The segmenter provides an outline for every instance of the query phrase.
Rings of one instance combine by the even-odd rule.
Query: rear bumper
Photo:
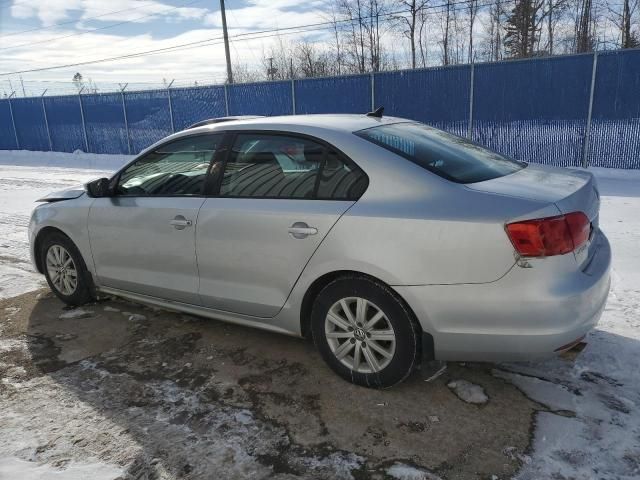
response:
[[[586,335],[597,323],[605,307],[610,285],[611,251],[607,238],[599,231],[593,241],[599,242],[589,263],[580,270],[576,270],[574,254],[531,261],[531,268],[514,267],[503,277],[495,282],[483,284],[442,285],[393,287],[410,305],[425,331],[433,337],[435,359],[441,360],[474,361],[507,361],[540,359],[551,356],[561,348]]]

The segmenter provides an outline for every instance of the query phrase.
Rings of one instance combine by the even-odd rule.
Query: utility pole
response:
[[[226,60],[227,76],[227,84],[233,84],[233,78],[231,65],[229,45],[227,27],[226,20],[225,7],[224,0],[220,0],[220,4],[222,21],[223,32],[225,51]]]

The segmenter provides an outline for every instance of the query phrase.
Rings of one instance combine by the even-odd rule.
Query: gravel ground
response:
[[[373,391],[348,385],[330,372],[309,342],[137,306],[110,298],[78,309],[66,309],[42,287],[44,281],[30,266],[26,230],[33,201],[52,190],[69,187],[100,175],[128,159],[117,156],[31,152],[0,152],[0,480],[103,480],[126,479],[301,478],[507,479],[640,479],[640,216],[640,172],[594,169],[601,189],[601,224],[612,243],[614,255],[611,297],[598,327],[588,337],[586,350],[572,361],[561,358],[530,364],[490,365],[450,364],[442,375],[427,383],[442,365],[428,365],[403,384],[388,391]]]
[[[19,460],[56,469],[100,465],[111,478],[210,478],[213,471],[221,478],[430,478],[428,472],[443,478],[509,478],[526,462],[534,412],[547,409],[526,398],[516,387],[493,375],[488,365],[450,365],[438,379],[426,382],[432,371],[426,367],[396,389],[379,391],[356,387],[341,380],[326,367],[312,345],[303,340],[158,310],[110,299],[69,311],[46,289],[1,301],[0,310],[7,316],[0,333],[0,420],[0,458],[13,458],[6,471]],[[465,385],[474,384],[488,399],[469,403],[447,384]]]

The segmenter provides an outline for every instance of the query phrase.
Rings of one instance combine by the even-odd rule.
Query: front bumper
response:
[[[434,357],[439,360],[466,361],[508,361],[540,359],[553,355],[556,350],[586,335],[597,323],[604,309],[610,286],[611,248],[603,232],[598,232],[594,239],[598,244],[592,257],[586,266],[578,269],[572,254],[533,261],[530,269],[515,265],[503,278],[491,283],[475,284],[408,286],[395,286],[396,290],[410,305],[425,331],[433,337]]]

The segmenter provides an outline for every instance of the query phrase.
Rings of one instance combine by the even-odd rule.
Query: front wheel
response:
[[[412,371],[419,359],[419,330],[411,314],[400,298],[385,285],[365,277],[345,277],[333,281],[322,290],[316,299],[312,312],[312,327],[314,341],[324,359],[332,369],[346,380],[359,385],[378,388],[388,388],[404,380]]]
[[[41,248],[41,256],[43,264],[43,270],[48,284],[52,291],[64,302],[70,305],[81,305],[92,300],[90,278],[81,255],[76,247],[70,239],[61,233],[51,233],[43,240]]]

